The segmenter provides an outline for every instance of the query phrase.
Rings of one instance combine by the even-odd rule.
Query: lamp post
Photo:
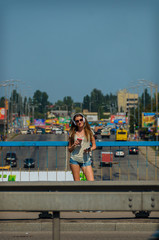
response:
[[[9,119],[9,97],[10,91],[8,93],[8,100],[7,97],[7,88],[9,85],[9,90],[11,85],[12,86],[14,85],[11,80],[7,80],[3,82],[0,84],[0,86],[5,87],[5,110],[4,125],[4,136],[7,136],[8,129]],[[12,94],[11,96],[11,109],[12,107]],[[12,114],[11,116],[11,122],[12,120]],[[7,126],[7,130],[6,128]]]
[[[158,86],[156,85],[155,84],[156,88],[156,119],[157,117],[156,122],[156,141],[158,141]]]
[[[7,84],[3,83],[1,85],[0,83],[0,87],[5,87],[5,103],[4,101],[5,105],[4,120],[4,136],[6,136],[6,119],[7,115],[6,112],[6,108],[7,94],[7,89],[6,91]]]
[[[130,89],[135,89],[133,90],[137,89],[137,93],[138,97],[137,101],[138,111],[138,127],[139,125],[139,96],[138,89],[140,85],[138,84],[130,87],[128,88]],[[136,117],[135,110],[136,109],[135,106],[135,100],[136,102],[135,96],[135,92],[134,94],[134,135],[135,133],[135,121]]]

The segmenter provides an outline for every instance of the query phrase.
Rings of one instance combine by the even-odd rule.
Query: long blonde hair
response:
[[[79,116],[80,116],[85,119],[84,124],[84,132],[87,139],[87,141],[92,141],[93,135],[92,131],[89,124],[87,120],[83,115],[84,114],[79,113],[77,115],[76,113],[71,121],[71,125],[69,133],[69,137],[71,140],[71,144],[75,143],[74,142],[74,137],[76,133],[78,130],[77,124],[76,126],[75,124],[75,118]]]

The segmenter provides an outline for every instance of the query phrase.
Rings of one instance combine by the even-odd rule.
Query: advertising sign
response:
[[[5,118],[5,108],[0,108],[0,120],[4,120]]]
[[[110,120],[111,123],[122,124],[128,123],[128,117],[126,117],[123,113],[119,114],[119,113],[116,115],[111,115],[111,122]]]
[[[37,126],[45,126],[45,119],[34,119],[34,125]]]
[[[151,127],[154,128],[155,126],[155,115],[157,114],[153,113],[142,113],[142,127],[145,128],[143,127],[147,128]]]

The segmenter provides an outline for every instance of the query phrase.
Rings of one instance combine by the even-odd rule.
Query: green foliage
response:
[[[83,109],[88,109],[89,111],[90,98],[87,94],[83,99]]]
[[[79,107],[75,107],[75,113],[83,112],[81,111],[83,110]]]
[[[112,94],[112,93],[104,95],[101,90],[94,88],[89,95],[84,96],[83,101],[79,102],[74,102],[71,96],[65,96],[62,100],[58,100],[54,105],[54,110],[68,110],[69,116],[73,112],[82,112],[83,109],[87,109],[89,111],[93,112],[97,112],[99,119],[107,117],[102,113],[106,112],[110,112],[112,114],[116,114],[117,110],[117,96]],[[18,116],[23,115],[30,116],[33,120],[33,118],[45,118],[48,110],[49,112],[49,106],[53,104],[48,101],[48,96],[46,92],[41,92],[40,90],[36,90],[33,96],[33,98],[25,96],[22,96],[14,89],[11,94],[9,101],[9,113],[13,112],[14,113],[18,113]],[[151,97],[147,89],[144,89],[144,91],[139,98],[139,112],[137,107],[135,110],[135,114],[132,112],[130,116],[130,129],[132,133],[138,122],[138,128],[142,127],[141,126],[142,112],[151,112],[151,108],[156,113],[156,93]],[[5,107],[5,97],[0,97],[0,107]],[[159,103],[158,105],[158,112],[159,110]],[[159,93],[158,95],[158,101],[159,99]]]
[[[64,105],[66,105],[68,109],[68,111],[71,111],[72,109],[73,103],[74,103],[72,98],[69,96],[65,97],[64,97],[63,101]]]
[[[8,177],[8,181],[15,181],[16,179],[16,175],[9,175]]]
[[[34,93],[33,100],[33,104],[35,107],[35,118],[45,118],[46,113],[47,109],[47,106],[51,103],[48,100],[48,96],[46,92],[42,92],[39,90],[38,90]]]
[[[104,114],[102,113],[107,112],[116,113],[117,111],[117,96],[110,93],[109,95],[107,94],[104,96],[100,89],[99,91],[97,88],[93,89],[90,96],[86,95],[83,99],[83,109],[87,109],[89,111],[93,112],[97,112],[98,114],[99,119],[104,118],[105,118]]]
[[[82,171],[80,174],[80,181],[87,181],[86,177]]]

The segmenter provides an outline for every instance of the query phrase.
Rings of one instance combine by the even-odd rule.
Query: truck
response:
[[[105,137],[110,138],[111,133],[110,132],[110,128],[103,128],[101,131],[101,137],[104,138]]]
[[[36,127],[33,125],[29,125],[28,129],[28,133],[32,134],[36,133]]]
[[[113,162],[113,152],[109,151],[110,152],[101,152],[101,160],[100,165],[102,166],[107,164],[111,165]]]

